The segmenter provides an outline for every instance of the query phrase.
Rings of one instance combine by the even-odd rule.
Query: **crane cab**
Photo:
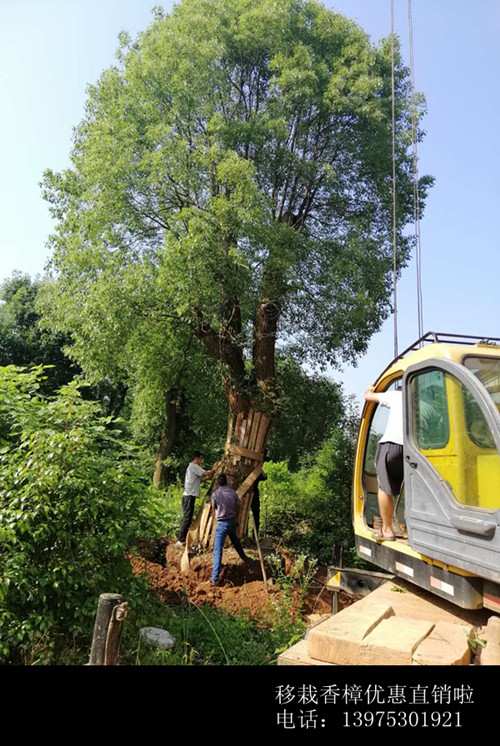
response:
[[[353,485],[353,519],[357,553],[363,559],[465,608],[487,608],[500,612],[500,339],[483,339],[461,335],[428,333],[394,360],[381,374],[375,385],[375,392],[389,391],[397,385],[402,385],[404,434],[404,483],[395,505],[396,541],[378,541],[373,530],[378,511],[376,474],[374,462],[376,447],[384,431],[389,410],[375,402],[366,402],[362,413],[357,444]]]

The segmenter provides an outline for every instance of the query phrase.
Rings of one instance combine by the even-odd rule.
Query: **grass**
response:
[[[177,607],[153,604],[148,614],[141,614],[132,619],[125,630],[122,645],[122,663],[132,665],[271,665],[275,663],[278,654],[303,636],[304,626],[302,622],[291,623],[289,619],[287,623],[278,622],[271,628],[262,627],[253,620],[243,615],[235,616],[207,605],[199,606],[187,602]],[[169,651],[158,650],[147,645],[139,637],[140,626],[157,626],[169,631],[177,641],[175,647]]]

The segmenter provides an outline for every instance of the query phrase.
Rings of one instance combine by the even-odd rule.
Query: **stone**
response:
[[[175,644],[175,638],[167,631],[160,628],[150,627],[145,627],[140,629],[140,636],[142,640],[154,647],[161,649],[168,650],[173,648]]]
[[[335,665],[327,662],[314,659],[309,656],[307,640],[304,639],[294,645],[284,652],[279,655],[277,662],[278,665],[299,665],[306,666]]]
[[[309,656],[318,660],[339,665],[351,665],[359,662],[362,642],[383,620],[393,615],[393,608],[387,605],[374,605],[362,612],[358,612],[354,606],[347,608],[311,629],[307,635],[308,649]]]
[[[491,616],[488,620],[486,627],[484,628],[484,632],[483,637],[489,642],[500,645],[500,617],[495,616]]]
[[[412,663],[413,654],[417,647],[430,633],[434,627],[434,623],[423,620],[395,616],[383,620],[366,637],[361,645],[360,656],[360,663],[364,665],[408,665]]]
[[[487,644],[481,649],[480,656],[480,665],[500,665],[500,617],[495,616],[491,616],[488,620],[487,624],[482,629],[478,635],[479,639],[484,641]]]
[[[500,645],[490,642],[488,642],[485,647],[481,650],[480,657],[480,665],[495,665],[500,666]]]
[[[311,614],[306,615],[305,620],[308,627],[312,627],[317,625],[320,623],[325,621],[330,618],[330,614],[311,613]]]
[[[438,622],[432,631],[418,646],[413,654],[413,663],[417,665],[469,665],[471,661],[471,651],[469,645],[469,639],[473,629],[471,625],[463,625],[446,622]]]

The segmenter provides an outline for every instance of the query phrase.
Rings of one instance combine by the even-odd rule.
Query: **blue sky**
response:
[[[463,0],[414,0],[416,73],[417,87],[427,95],[428,113],[424,125],[428,133],[420,151],[420,170],[436,177],[422,225],[424,328],[442,331],[500,336],[500,257],[497,219],[499,196],[500,151],[497,140],[500,129],[500,43],[500,2],[493,0],[470,3]],[[134,34],[150,22],[152,0],[0,0],[0,86],[2,106],[0,121],[0,281],[16,268],[34,275],[41,272],[47,259],[46,240],[51,228],[47,207],[40,195],[39,184],[44,168],[60,169],[67,166],[73,126],[82,118],[86,85],[96,80],[104,68],[113,63],[119,31],[126,30]],[[392,357],[392,320],[372,340],[367,354],[357,364],[333,375],[344,382],[345,390],[359,396]],[[327,5],[357,20],[375,41],[389,31],[389,0],[328,0]],[[417,337],[415,271],[413,263],[405,270],[399,286],[400,349],[407,346]],[[396,0],[396,25],[407,57],[407,1]]]

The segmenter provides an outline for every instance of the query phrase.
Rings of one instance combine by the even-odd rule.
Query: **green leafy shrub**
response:
[[[130,599],[143,592],[143,581],[133,578],[127,555],[128,549],[138,537],[156,534],[160,510],[154,508],[156,496],[137,468],[135,448],[128,444],[118,422],[101,415],[99,405],[82,399],[75,383],[63,387],[56,398],[48,400],[38,394],[43,369],[26,372],[10,366],[0,370],[0,539],[0,659],[12,661],[46,662],[54,657],[58,641],[84,637],[88,644],[98,596],[103,592],[122,592]]]
[[[346,561],[355,562],[351,509],[351,489],[354,449],[352,423],[344,427],[335,428],[319,450],[307,460],[297,472],[290,472],[286,462],[266,463],[265,469],[268,480],[261,485],[264,532],[288,548],[315,558],[322,564],[331,562],[333,544],[340,545],[343,549]]]

